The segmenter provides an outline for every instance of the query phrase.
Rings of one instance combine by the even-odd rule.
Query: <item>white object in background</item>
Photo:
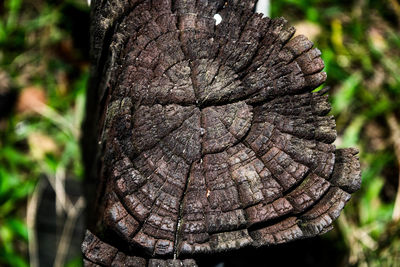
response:
[[[270,15],[270,0],[259,0],[257,3],[256,8],[256,12],[258,13],[262,13],[263,15],[263,17],[269,17]]]

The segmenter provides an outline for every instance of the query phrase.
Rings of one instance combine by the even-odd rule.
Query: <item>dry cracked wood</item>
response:
[[[295,30],[282,19],[269,19],[253,12],[254,1],[188,0],[158,0],[146,1],[96,0],[92,8],[92,78],[89,96],[84,155],[89,179],[98,182],[95,206],[83,246],[86,266],[195,266],[194,258],[249,246],[273,245],[322,234],[329,230],[353,192],[360,187],[360,169],[356,149],[336,149],[332,142],[336,139],[335,120],[329,115],[330,106],[325,95],[311,92],[326,80],[320,51],[304,36],[293,37]],[[221,14],[222,22],[216,26],[213,15]]]

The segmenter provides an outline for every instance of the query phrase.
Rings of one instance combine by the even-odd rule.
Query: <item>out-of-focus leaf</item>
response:
[[[350,107],[350,104],[353,100],[362,79],[361,73],[357,72],[348,77],[343,83],[342,85],[333,97],[332,105],[333,109],[333,111],[335,114],[339,113],[345,109]]]
[[[28,165],[32,162],[31,161],[28,156],[22,153],[14,148],[10,146],[5,146],[7,147],[3,147],[0,151],[0,159],[7,160],[8,164],[15,167],[17,165]]]
[[[51,175],[55,175],[59,163],[59,159],[53,156],[55,155],[46,155],[43,162],[44,162],[44,166],[46,169],[45,168],[46,173],[47,173]]]
[[[330,65],[331,65],[333,60],[335,56],[334,52],[330,49],[327,49],[323,51],[321,56],[324,62],[325,66],[325,70],[328,74],[330,71]]]
[[[16,206],[15,204],[16,204],[14,199],[7,199],[5,202],[0,205],[0,214],[2,217],[6,217],[14,210]]]
[[[83,261],[82,257],[78,257],[74,259],[73,259],[66,263],[65,267],[79,267],[83,266]]]
[[[346,51],[346,50],[343,44],[343,33],[342,24],[340,20],[338,19],[333,19],[331,23],[332,32],[331,35],[331,41],[337,53],[342,54]]]
[[[8,17],[6,26],[8,30],[15,28],[16,26],[19,15],[19,10],[21,7],[22,0],[10,0],[6,1],[5,5],[8,9],[9,15]]]
[[[384,114],[392,109],[392,105],[390,100],[385,96],[381,96],[381,97],[380,101],[377,101],[367,113],[366,111],[366,116],[370,118],[373,118],[380,115]]]
[[[36,181],[32,179],[31,179],[21,182],[20,186],[16,187],[13,191],[13,193],[12,197],[15,199],[20,199],[25,198],[30,194],[33,192]]]
[[[346,129],[343,135],[343,140],[341,145],[340,143],[340,147],[352,147],[357,146],[358,142],[360,138],[360,133],[366,119],[363,115],[359,115],[358,117],[354,118],[354,119]]]
[[[0,226],[0,239],[3,243],[4,244],[7,250],[11,250],[8,247],[9,245],[12,241],[14,237],[14,233],[11,228],[7,225],[4,224]]]
[[[11,229],[26,241],[28,240],[28,232],[26,224],[20,219],[16,218],[12,218],[8,220],[7,223]]]
[[[371,180],[375,179],[387,164],[393,159],[393,155],[388,153],[365,153],[364,156],[363,160],[367,165],[363,168],[362,178],[363,183],[367,188]]]
[[[312,7],[308,7],[306,12],[306,16],[308,20],[313,22],[317,22],[319,17],[319,13],[317,9]]]
[[[16,186],[10,187],[0,195],[0,217],[6,215],[14,209],[17,208],[16,203],[22,199],[24,199],[30,194],[33,192],[35,184],[35,180],[28,180],[23,182],[19,182]]]
[[[5,26],[3,22],[4,21],[0,21],[0,44],[2,44],[7,38],[7,34]]]
[[[361,203],[362,203],[360,213],[361,224],[366,224],[376,219],[377,212],[379,208],[380,205],[379,194],[384,184],[383,179],[380,177],[375,177],[375,179],[370,182],[368,186],[364,196]]]
[[[28,32],[34,31],[44,27],[48,25],[54,25],[59,21],[61,13],[57,12],[53,12],[55,11],[51,9],[55,7],[50,7],[46,5],[41,11],[41,15],[31,20],[29,24],[25,25],[25,30]]]
[[[6,198],[10,197],[9,191],[12,189],[17,187],[20,183],[20,178],[18,174],[14,172],[7,171],[3,168],[0,168],[0,176],[1,180],[0,185],[0,200],[4,194],[5,195],[8,197]],[[1,204],[1,200],[0,202]]]

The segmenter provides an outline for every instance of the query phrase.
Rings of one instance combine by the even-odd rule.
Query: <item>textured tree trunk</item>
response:
[[[88,230],[82,246],[86,266],[196,266],[196,259],[248,247],[272,245],[315,236],[328,231],[353,192],[360,187],[360,168],[355,149],[336,149],[332,143],[336,137],[334,117],[327,116],[330,108],[325,91],[311,92],[326,80],[319,50],[304,36],[293,37],[295,30],[282,19],[270,19],[254,13],[255,1],[189,0],[97,0],[92,3],[91,44],[92,67],[83,142],[89,212]],[[223,19],[217,26],[213,17],[218,13]]]

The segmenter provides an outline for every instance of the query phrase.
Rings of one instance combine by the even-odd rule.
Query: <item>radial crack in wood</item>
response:
[[[256,247],[284,243],[328,232],[352,193],[360,188],[360,168],[356,149],[336,149],[333,143],[336,138],[335,122],[333,116],[327,116],[330,110],[327,96],[312,91],[324,82],[326,77],[320,51],[303,35],[293,37],[295,30],[283,19],[269,19],[253,13],[255,1],[144,0],[140,1],[101,0],[93,2],[91,34],[92,69],[83,142],[87,181],[95,183],[98,195],[87,203],[93,203],[87,232],[82,246],[85,266],[196,266],[195,259],[207,253],[217,254],[250,246]],[[223,20],[217,26],[213,17],[218,13]]]

